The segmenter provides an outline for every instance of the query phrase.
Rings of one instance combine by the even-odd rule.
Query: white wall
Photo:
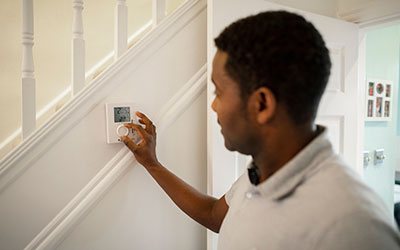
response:
[[[206,230],[187,216],[168,198],[160,187],[154,182],[149,174],[141,167],[136,167],[129,170],[128,172],[96,207],[76,228],[62,243],[57,249],[62,250],[93,249],[162,249],[181,250],[194,249],[202,250],[206,248]],[[202,192],[206,192],[206,126],[205,122],[206,112],[206,96],[205,91],[185,114],[163,134],[158,137],[158,154],[161,162],[170,170]]]
[[[53,133],[43,140],[56,140],[53,144],[42,154],[28,162],[23,158],[14,164],[27,164],[27,170],[3,190],[0,190],[0,249],[23,249],[54,217],[104,166],[123,146],[106,144],[105,112],[104,104],[109,101],[135,101],[148,116],[153,118],[160,109],[206,62],[206,11],[204,7],[182,30],[172,36],[168,42],[154,51],[146,51],[147,59],[128,67],[124,72],[120,72],[103,87],[115,86],[108,94],[106,99],[92,106],[90,99],[83,104],[91,106],[91,111],[58,138],[52,138]],[[179,211],[142,168],[138,167],[130,170],[89,214],[60,246],[60,249],[144,249],[162,246],[162,249],[205,249],[206,240],[206,231]],[[206,191],[206,133],[205,96],[203,93],[184,115],[158,138],[158,148],[160,161],[201,191]],[[171,31],[167,30],[166,34],[171,35]],[[152,231],[152,238],[148,237]]]

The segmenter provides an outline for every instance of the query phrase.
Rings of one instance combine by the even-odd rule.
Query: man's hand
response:
[[[150,119],[149,119],[143,114],[137,111],[136,114],[140,119],[139,120],[140,123],[145,125],[145,129],[141,125],[127,123],[123,125],[129,128],[134,129],[142,139],[142,140],[139,144],[135,144],[129,137],[125,136],[120,137],[125,144],[133,153],[137,161],[141,164],[146,168],[152,167],[158,165],[159,165],[156,155],[156,128]]]

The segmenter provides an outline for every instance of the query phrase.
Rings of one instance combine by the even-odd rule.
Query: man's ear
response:
[[[276,109],[277,104],[275,95],[274,94],[270,89],[265,87],[261,87],[254,91],[251,96],[253,112],[254,112],[256,119],[256,121],[260,124],[264,124],[271,120],[271,118],[275,115]]]

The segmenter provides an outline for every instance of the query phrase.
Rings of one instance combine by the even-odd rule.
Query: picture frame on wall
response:
[[[388,80],[377,79],[373,79],[369,78],[366,85],[367,86],[366,97],[366,110],[365,121],[391,121],[392,115],[392,104],[393,86],[393,82]]]

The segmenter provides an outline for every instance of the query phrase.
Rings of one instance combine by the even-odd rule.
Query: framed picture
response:
[[[367,79],[367,85],[366,83],[367,88],[366,95],[366,112],[365,121],[390,121],[392,116],[392,105],[393,85],[392,81],[376,79]]]

